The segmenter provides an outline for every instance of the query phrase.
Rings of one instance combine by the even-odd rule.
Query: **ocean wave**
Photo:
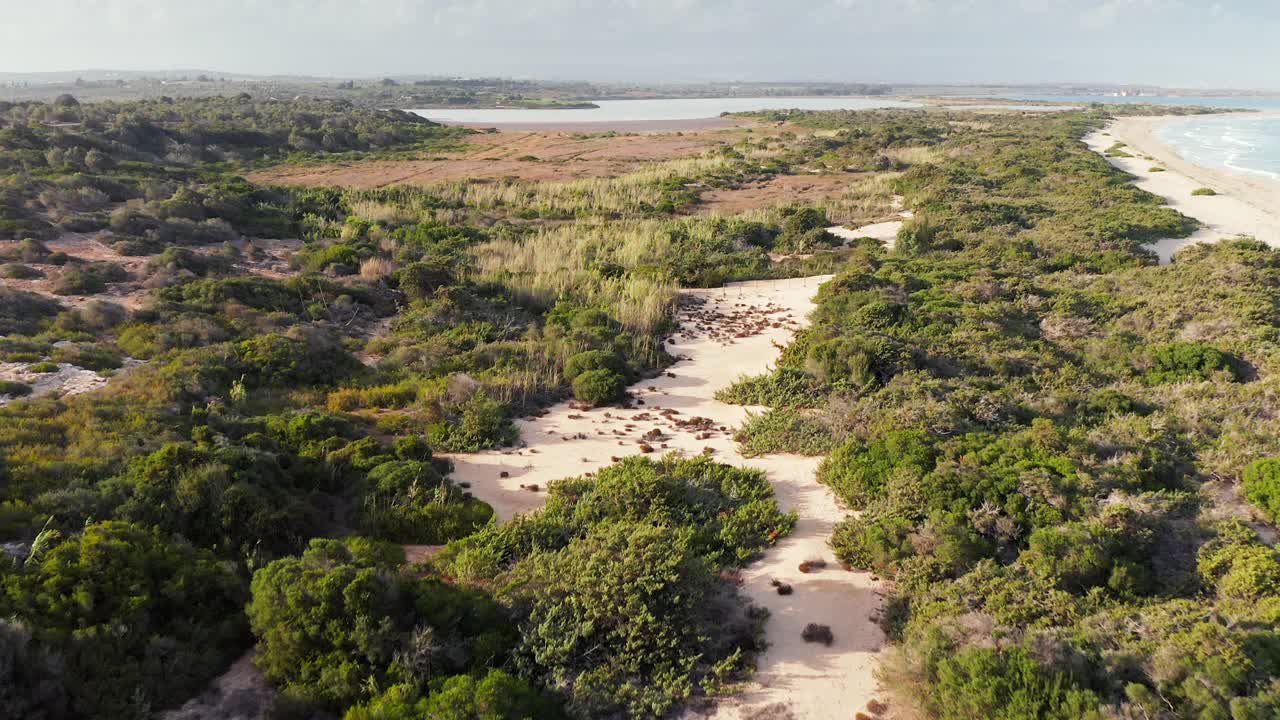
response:
[[[1198,164],[1226,169],[1234,172],[1264,177],[1280,182],[1280,118],[1253,118],[1215,117],[1188,119],[1168,125],[1156,132],[1157,136],[1190,161]]]

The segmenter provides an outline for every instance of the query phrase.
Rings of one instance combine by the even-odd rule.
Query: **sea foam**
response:
[[[1280,181],[1280,117],[1271,116],[1218,115],[1185,117],[1170,122],[1156,131],[1156,136],[1189,161],[1208,167],[1218,168]]]

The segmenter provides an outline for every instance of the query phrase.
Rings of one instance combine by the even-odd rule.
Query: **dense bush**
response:
[[[574,714],[590,718],[618,712],[631,717],[662,717],[695,693],[711,690],[742,675],[759,649],[757,619],[715,576],[719,568],[745,562],[791,528],[795,518],[780,513],[763,473],[720,465],[705,458],[653,461],[635,456],[600,471],[597,476],[554,483],[545,509],[451,544],[443,561],[451,573],[466,578],[494,578],[517,610],[521,637],[515,655],[517,666],[567,692]]]
[[[0,695],[8,704],[28,702],[23,716],[113,718],[136,716],[186,699],[199,690],[247,645],[243,618],[244,586],[233,569],[207,552],[167,538],[160,533],[121,521],[87,525],[81,534],[60,541],[46,535],[19,570],[0,573],[4,582],[0,605],[18,624],[4,628],[7,646],[37,664],[29,669],[3,668],[0,677],[25,684],[7,685]],[[38,674],[42,663],[48,675]]]
[[[603,405],[619,399],[625,394],[627,385],[625,378],[614,370],[603,369],[589,370],[577,375],[573,381],[574,396],[581,402],[593,406]]]
[[[1152,354],[1152,369],[1145,374],[1146,381],[1153,384],[1207,380],[1216,372],[1224,373],[1233,379],[1238,378],[1238,360],[1214,347],[1203,343],[1175,342],[1155,348]]]
[[[1274,521],[1280,520],[1280,459],[1269,458],[1256,461],[1245,467],[1242,476],[1243,489],[1248,500],[1256,505]]]
[[[397,548],[358,541],[313,540],[302,557],[278,560],[255,573],[247,614],[259,644],[255,661],[269,678],[282,685],[285,693],[304,702],[336,710],[373,698],[378,688],[404,684],[421,692],[436,680],[499,663],[514,642],[514,630],[498,605],[478,592],[454,588],[438,580],[405,575],[398,568]]]

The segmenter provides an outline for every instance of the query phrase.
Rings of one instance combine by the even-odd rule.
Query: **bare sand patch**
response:
[[[1167,263],[1179,249],[1201,242],[1212,242],[1243,235],[1251,236],[1270,245],[1280,247],[1280,183],[1199,166],[1186,160],[1155,137],[1154,130],[1173,117],[1128,117],[1116,120],[1105,131],[1089,134],[1084,140],[1091,150],[1104,154],[1116,141],[1128,145],[1126,151],[1136,157],[1107,157],[1112,165],[1135,176],[1137,186],[1164,198],[1168,206],[1200,221],[1205,226],[1189,237],[1163,240],[1149,246],[1159,255],[1161,263]],[[1219,194],[1212,196],[1196,196],[1191,193],[1202,187],[1209,187]],[[1152,167],[1163,167],[1165,171],[1151,172]]]
[[[771,646],[759,662],[757,678],[742,695],[721,702],[715,716],[729,718],[784,702],[799,719],[849,718],[876,695],[874,667],[884,637],[871,617],[881,606],[876,583],[868,574],[840,569],[827,544],[833,525],[847,514],[829,490],[816,482],[817,458],[793,456],[742,457],[731,433],[758,409],[727,405],[714,399],[714,393],[742,376],[766,371],[814,307],[812,296],[829,275],[815,278],[737,283],[718,289],[687,291],[697,303],[682,308],[679,328],[667,349],[680,359],[665,375],[633,385],[636,407],[583,410],[562,403],[540,417],[518,422],[524,446],[514,450],[449,455],[455,464],[454,481],[468,484],[475,495],[493,506],[500,522],[543,505],[548,482],[595,471],[621,457],[645,452],[699,454],[708,453],[721,462],[764,469],[773,483],[781,508],[798,512],[797,530],[740,574],[743,593],[772,612],[766,633]],[[829,625],[834,637],[831,645],[805,642],[800,635],[808,622]],[[800,572],[800,563],[821,558],[827,566],[816,572]],[[772,585],[774,579],[792,586],[792,593],[783,597]]]
[[[31,392],[26,398],[36,398],[49,395],[58,396],[69,396],[83,393],[105,386],[110,378],[144,363],[143,361],[126,357],[121,368],[110,375],[106,375],[67,363],[58,363],[56,372],[31,372],[32,363],[0,363],[0,380],[19,382],[30,386]],[[17,398],[0,395],[0,405],[3,405]]]

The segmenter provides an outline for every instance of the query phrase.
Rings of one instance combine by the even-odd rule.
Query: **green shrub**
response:
[[[573,389],[575,397],[580,401],[592,406],[603,405],[620,399],[625,395],[627,386],[626,379],[620,374],[615,371],[602,368],[581,373],[573,380]]]
[[[626,364],[616,353],[604,350],[588,350],[572,356],[566,361],[564,368],[564,377],[571,382],[584,373],[589,371],[608,370],[620,375],[626,375]]]
[[[128,279],[128,274],[121,266],[111,263],[94,263],[80,267],[75,267],[65,270],[53,284],[52,291],[59,295],[89,295],[101,293],[105,290],[108,283],[120,282]]]
[[[0,283],[0,335],[18,334],[23,335],[35,333],[62,310],[62,305],[57,301],[37,294],[6,287]]]
[[[514,638],[513,628],[498,605],[479,592],[455,588],[434,579],[406,575],[390,562],[391,554],[378,551],[371,556],[354,553],[350,542],[316,539],[300,558],[279,559],[254,574],[251,599],[246,611],[259,646],[255,662],[272,681],[281,684],[289,694],[333,711],[373,698],[380,688],[404,683],[423,690],[436,680],[501,663]]]
[[[816,407],[829,391],[829,387],[805,371],[787,367],[780,367],[773,372],[758,376],[741,378],[729,386],[716,392],[716,399],[726,403],[778,407]]]
[[[475,452],[485,449],[509,445],[516,440],[517,432],[511,422],[510,411],[506,404],[493,398],[485,391],[481,390],[472,394],[468,399],[457,405],[446,409],[449,418],[431,423],[428,428],[428,442],[433,447],[446,452]]]
[[[846,503],[853,509],[861,509],[881,496],[891,475],[901,477],[908,474],[917,478],[932,470],[937,456],[926,433],[915,431],[892,432],[869,443],[853,440],[838,448],[822,461],[818,473],[818,480],[827,485]]]
[[[752,414],[740,429],[735,432],[734,439],[741,444],[742,452],[749,455],[758,455],[778,453],[792,453],[815,456],[829,452],[836,445],[832,430],[819,415],[785,408],[769,410],[762,414]]]
[[[400,289],[413,300],[424,300],[432,296],[437,289],[448,285],[452,280],[452,276],[446,264],[438,261],[417,261],[409,264],[401,268],[396,275]]]
[[[435,718],[457,720],[561,720],[566,718],[561,702],[531,686],[528,682],[497,669],[491,669],[484,675],[457,675],[433,684],[433,691],[427,696],[410,685],[396,685],[364,705],[349,709],[342,720],[413,720],[417,718]]]
[[[986,648],[967,648],[951,656],[940,658],[931,674],[934,678],[927,690],[926,704],[933,716],[942,720],[970,720],[974,718],[1001,718],[1005,720],[1076,720],[1092,716],[1099,703],[1099,698],[1063,671],[1043,666],[1022,649],[998,650]]]
[[[1192,193],[1193,196],[1215,196],[1218,194],[1214,189],[1206,187],[1196,188]]]
[[[1205,343],[1180,341],[1166,344],[1155,348],[1152,354],[1152,367],[1143,378],[1150,384],[1160,384],[1208,380],[1218,373],[1224,373],[1233,381],[1239,379],[1238,361],[1233,356]]]
[[[18,263],[9,263],[0,266],[0,278],[20,280],[34,279],[44,277],[44,273],[37,269]]]
[[[1269,458],[1255,461],[1247,466],[1242,473],[1242,482],[1245,495],[1249,501],[1258,507],[1273,521],[1280,520],[1280,458]]]
[[[114,369],[121,367],[123,361],[120,355],[114,351],[101,345],[87,344],[72,344],[55,347],[51,355],[55,361],[74,365],[90,370],[98,371]]]
[[[155,530],[115,521],[87,525],[81,534],[52,545],[29,559],[20,574],[8,578],[0,605],[32,631],[33,648],[57,655],[57,673],[46,678],[45,697],[35,699],[43,712],[31,717],[58,717],[57,695],[65,697],[65,716],[93,718],[137,717],[149,708],[177,705],[196,694],[247,645],[243,613],[244,586],[234,569],[205,550],[199,550]]]
[[[1126,152],[1127,145],[1122,142],[1115,142],[1104,152],[1108,157],[1125,158],[1133,158],[1132,154]]]
[[[428,462],[416,460],[396,460],[377,465],[368,471],[360,514],[362,526],[368,534],[379,539],[422,544],[441,544],[470,534],[493,519],[493,511],[489,506],[473,498],[464,498],[458,489],[443,479],[438,471]]]
[[[20,382],[5,380],[0,380],[0,395],[6,395],[10,397],[23,397],[31,394],[32,390],[31,386]]]

